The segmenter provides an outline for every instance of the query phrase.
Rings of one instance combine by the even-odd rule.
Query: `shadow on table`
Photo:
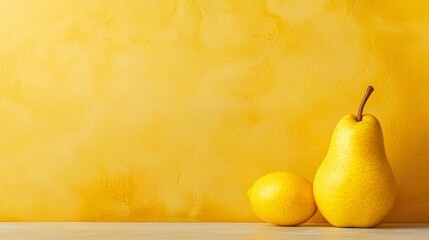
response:
[[[417,229],[415,228],[422,229],[429,229],[429,223],[408,223],[404,224],[392,223],[385,223],[373,228],[357,228],[353,227],[339,228],[337,229],[354,229],[358,230],[379,229],[405,229],[410,228]],[[303,224],[296,226],[279,226],[267,223],[266,225],[267,227],[282,228],[310,228],[314,227],[327,228],[337,228],[327,223],[311,223]]]

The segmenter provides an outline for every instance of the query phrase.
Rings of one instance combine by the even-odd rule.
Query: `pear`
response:
[[[368,114],[362,115],[365,104],[374,89],[369,86],[359,108],[357,116],[349,114],[343,117],[338,123],[333,133],[328,153],[316,173],[313,185],[313,191],[316,203],[320,211],[330,224],[337,227],[374,227],[381,223],[393,206],[395,201],[396,184],[393,173],[386,156],[382,131],[379,121],[373,116]]]

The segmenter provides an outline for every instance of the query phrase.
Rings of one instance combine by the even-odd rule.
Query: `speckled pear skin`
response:
[[[362,121],[358,122],[355,115],[346,115],[339,122],[335,128],[327,155],[316,173],[313,187],[315,200],[322,215],[333,225],[337,227],[375,227],[384,219],[394,205],[395,199],[396,185],[393,173],[386,156],[382,130],[379,122],[373,115],[364,115]]]

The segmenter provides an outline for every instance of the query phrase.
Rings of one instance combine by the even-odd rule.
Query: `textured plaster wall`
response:
[[[0,221],[36,220],[45,221],[257,221],[246,198],[246,190],[258,177],[272,171],[287,170],[312,179],[327,150],[333,128],[343,115],[356,112],[366,86],[372,84],[376,89],[365,110],[379,117],[384,131],[387,153],[397,179],[399,192],[397,202],[387,221],[410,222],[429,221],[429,3],[424,0],[391,1],[385,0],[290,0],[286,1],[238,0],[211,1],[175,0],[154,1],[136,0],[110,1],[58,0],[0,0]],[[323,221],[319,214],[311,221]]]

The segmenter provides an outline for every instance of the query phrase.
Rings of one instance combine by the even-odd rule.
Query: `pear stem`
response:
[[[357,116],[357,120],[358,122],[362,121],[363,115],[363,110],[366,103],[371,94],[374,90],[375,89],[371,86],[368,86],[367,90],[363,98],[359,108]]]

